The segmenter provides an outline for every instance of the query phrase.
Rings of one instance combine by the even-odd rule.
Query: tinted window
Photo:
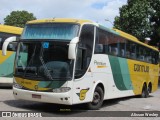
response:
[[[87,69],[90,63],[92,55],[93,50],[94,34],[94,26],[90,25],[84,25],[82,28],[81,34],[80,37],[80,41],[78,45],[77,53],[76,66],[75,77],[78,78],[82,76],[83,76]]]
[[[43,24],[29,24],[26,26],[22,35],[22,39],[51,39],[66,40],[70,40],[77,36],[79,31],[79,25],[75,24],[58,23],[45,23]]]
[[[95,53],[97,53],[102,54],[102,53],[111,55],[116,56],[123,57],[125,58],[137,60],[154,64],[157,64],[159,59],[158,58],[158,52],[155,51],[151,49],[139,44],[135,42],[133,42],[122,37],[101,29],[97,28],[96,37],[95,49]]]
[[[95,53],[104,53],[116,56],[118,55],[118,41],[119,41],[118,37],[113,34],[108,32],[101,29],[97,29],[96,39],[95,48]]]
[[[126,40],[122,38],[120,38],[119,41],[119,56],[124,57],[126,56]]]
[[[7,33],[0,33],[0,50],[2,50],[2,46],[5,40],[9,37],[13,36],[17,36],[19,38],[20,35],[11,34]],[[10,51],[15,51],[17,47],[17,44],[15,43],[10,43],[8,46],[7,50]]]
[[[108,32],[105,31],[100,29],[97,29],[96,40],[95,49],[95,53],[108,53],[109,49],[108,51],[108,43],[109,39],[108,36],[109,36]]]

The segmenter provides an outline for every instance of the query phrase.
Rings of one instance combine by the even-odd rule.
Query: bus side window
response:
[[[130,58],[130,51],[126,51],[126,57],[129,58]]]
[[[111,53],[111,47],[112,46],[108,45],[108,52]]]
[[[83,58],[82,53],[82,49],[78,49],[77,52],[77,59],[76,66],[76,70],[81,70],[82,68],[82,56]]]
[[[131,57],[132,59],[136,59],[136,44],[132,42],[131,43],[130,47],[131,51]]]
[[[0,51],[2,48],[2,38],[0,38]]]
[[[137,48],[137,59],[141,61],[145,61],[144,60],[143,47],[140,45],[138,45]]]
[[[121,49],[121,56],[124,57],[125,55],[124,49]]]
[[[146,50],[146,62],[152,63],[151,60],[151,54],[150,50]]]
[[[118,48],[113,46],[111,48],[111,54],[115,56],[119,55],[118,54]]]
[[[108,32],[105,31],[97,28],[96,33],[96,40],[95,49],[95,53],[107,53],[108,51],[108,43],[107,45],[108,41],[108,35],[107,37],[108,33]]]
[[[120,38],[119,41],[119,56],[121,57],[125,57],[125,39]]]
[[[5,38],[0,38],[0,50],[2,50],[2,48]]]
[[[103,44],[96,44],[95,49],[96,53],[103,53]]]
[[[80,37],[80,42],[78,44],[77,53],[76,66],[75,77],[78,78],[82,76],[86,71],[90,63],[92,55],[93,48],[94,36],[94,26],[92,25],[84,25],[82,28],[81,34]]]
[[[16,51],[17,47],[17,43],[12,42],[12,43],[9,44],[7,50],[10,51]]]
[[[152,64],[158,64],[158,52],[156,52],[152,50]]]
[[[131,52],[130,54],[131,51],[130,46],[130,42],[128,41],[126,41],[126,57],[129,58],[130,58],[131,54],[130,56]]]
[[[118,44],[119,40],[117,36],[113,34],[110,34],[109,37],[108,46],[110,47],[109,54],[113,55],[114,56],[118,56],[118,52],[119,54],[118,49]]]

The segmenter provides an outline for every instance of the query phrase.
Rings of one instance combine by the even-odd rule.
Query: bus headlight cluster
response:
[[[13,87],[20,89],[22,88],[22,86],[16,83],[15,84],[14,82]]]
[[[72,89],[69,87],[63,87],[59,88],[53,89],[53,92],[56,93],[68,92],[68,91]]]

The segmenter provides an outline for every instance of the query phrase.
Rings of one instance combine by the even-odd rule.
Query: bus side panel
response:
[[[93,93],[98,83],[102,83],[104,87],[104,99],[110,99],[128,96],[133,96],[134,94],[132,88],[132,84],[129,75],[127,63],[128,62],[124,59],[120,59],[119,61],[116,57],[111,60],[108,55],[96,54],[92,56],[92,60],[90,64],[89,68],[83,77],[75,80],[74,82],[73,93],[73,104],[83,103],[87,102],[91,102],[93,98]],[[114,70],[112,69],[114,66]],[[125,69],[126,67],[127,69],[126,71]],[[121,77],[119,80],[119,76]],[[119,67],[116,66],[119,65]]]
[[[8,51],[7,54],[7,56],[1,56],[0,63],[0,77],[7,77],[12,78],[13,76],[13,68],[14,64],[15,54],[14,52]]]
[[[95,79],[97,75],[101,77],[97,77],[98,80],[101,80],[104,85],[105,91],[104,99],[109,99],[123,97],[128,96],[132,96],[134,95],[133,90],[132,83],[130,79],[129,71],[127,61],[126,59],[122,58],[115,57],[110,55],[101,54],[97,54],[93,56],[93,61],[94,61],[92,65],[93,66],[92,69],[95,77],[94,77]],[[102,65],[101,67],[98,67],[99,65],[99,64],[103,64]],[[96,64],[95,63],[96,60],[98,64]],[[105,66],[107,67],[102,67],[103,66]]]
[[[92,101],[93,95],[94,90],[97,84],[98,83],[102,83],[104,86],[104,99],[110,99],[123,97],[137,95],[141,94],[144,82],[146,82],[147,86],[148,86],[150,82],[152,85],[152,92],[156,90],[157,89],[158,81],[158,66],[156,65],[143,62],[117,57],[109,55],[108,55],[97,54],[93,55],[91,63],[88,70],[85,75],[81,78],[74,81],[73,94],[73,104],[82,103]]]
[[[156,90],[157,90],[158,82],[158,66],[156,65],[151,64],[143,62],[133,60],[129,60],[128,58],[128,62],[130,75],[132,82],[133,86],[133,90],[135,94],[136,95],[141,94],[143,85],[146,81],[147,87],[150,82],[152,85],[152,92]]]
[[[112,70],[113,76],[116,86],[119,90],[131,90],[133,89],[132,84],[130,77],[130,75],[128,67],[127,59],[123,58],[116,57],[114,56],[110,56],[109,54],[109,58]]]

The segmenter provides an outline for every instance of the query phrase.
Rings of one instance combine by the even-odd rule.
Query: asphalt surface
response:
[[[77,120],[84,119],[93,119],[91,120],[98,119],[113,119],[117,120],[117,117],[114,116],[118,116],[121,118],[118,118],[124,120],[127,119],[135,119],[139,120],[144,119],[144,117],[139,117],[135,116],[129,117],[125,117],[126,114],[127,116],[133,113],[134,114],[135,113],[139,114],[139,111],[142,111],[142,113],[154,113],[153,116],[157,114],[158,114],[158,118],[152,117],[147,117],[145,116],[145,119],[160,119],[160,86],[159,88],[156,92],[149,94],[151,95],[147,98],[140,98],[137,96],[122,98],[104,101],[103,105],[100,110],[92,111],[90,111],[86,109],[84,104],[71,106],[62,105],[58,105],[49,103],[44,103],[36,102],[21,100],[15,100],[12,93],[12,88],[1,87],[0,90],[0,111],[3,112],[12,112],[12,117],[13,118],[6,117],[0,117],[0,119],[13,119],[17,120],[17,114],[13,115],[13,112],[20,113],[20,115],[18,118],[21,117],[25,117],[24,114],[28,115],[28,111],[29,113],[32,120],[34,115],[36,116],[37,115],[38,117],[43,116],[43,118],[38,118],[38,120],[43,119],[50,119],[52,116],[52,119],[57,119],[57,120],[65,118],[66,119],[79,119]],[[37,113],[33,115],[32,117],[32,113]],[[124,116],[123,118],[119,116]],[[131,111],[129,112],[126,111]],[[15,117],[14,119],[13,116]]]

